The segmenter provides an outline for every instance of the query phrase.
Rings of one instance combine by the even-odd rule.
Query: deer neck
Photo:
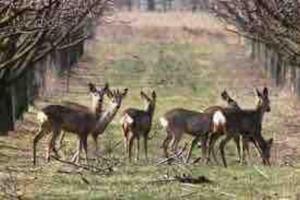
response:
[[[109,109],[103,112],[100,116],[98,120],[96,125],[95,132],[97,132],[97,134],[101,134],[105,129],[107,126],[112,120],[115,116],[120,106],[119,104],[113,103],[112,104]]]
[[[154,113],[155,107],[155,105],[150,103],[146,106],[145,110],[152,120],[152,118]]]

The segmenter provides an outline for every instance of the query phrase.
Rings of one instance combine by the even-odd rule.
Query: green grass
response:
[[[298,164],[293,167],[275,165],[271,167],[262,166],[257,156],[252,158],[252,165],[242,166],[236,163],[237,157],[234,145],[230,144],[226,150],[229,165],[227,169],[215,164],[181,164],[175,165],[157,164],[163,157],[160,146],[166,134],[158,124],[158,118],[169,109],[176,107],[181,107],[197,110],[201,110],[211,105],[220,104],[220,90],[232,86],[233,79],[245,79],[245,77],[232,77],[232,71],[222,66],[233,64],[231,58],[227,58],[228,54],[232,54],[229,43],[211,38],[211,42],[202,42],[179,41],[165,42],[142,39],[123,40],[120,35],[121,40],[104,39],[95,43],[82,59],[82,64],[87,66],[88,70],[78,72],[71,80],[70,93],[64,96],[56,96],[49,100],[54,103],[63,100],[74,101],[89,105],[89,98],[86,94],[87,88],[80,80],[87,82],[91,81],[99,84],[108,81],[112,87],[129,87],[129,93],[121,109],[132,106],[142,108],[143,103],[139,95],[140,90],[144,89],[148,92],[155,88],[158,96],[155,114],[154,127],[151,133],[152,138],[149,142],[149,162],[145,163],[142,144],[140,160],[132,163],[128,163],[123,144],[123,140],[118,115],[99,140],[102,155],[113,165],[111,173],[96,173],[78,169],[53,160],[46,164],[43,157],[47,139],[40,143],[38,149],[38,167],[33,167],[31,163],[31,150],[33,134],[36,126],[28,130],[17,132],[14,136],[0,137],[0,167],[1,171],[0,180],[5,180],[5,175],[9,170],[16,178],[16,185],[20,196],[25,199],[295,199],[300,198],[300,169]],[[156,181],[167,176],[172,177],[183,173],[195,176],[204,175],[214,183],[193,185],[176,182],[162,182]],[[70,134],[65,139],[65,144],[62,151],[69,160],[76,143],[76,137]],[[264,131],[268,138],[271,130],[276,132],[277,125],[272,119],[267,121],[267,127]],[[90,160],[91,164],[104,168],[107,163],[100,157],[98,161]],[[31,120],[36,125],[34,114],[29,113],[25,120]],[[93,144],[90,139],[89,144],[90,157],[93,158]],[[182,141],[181,146],[192,139],[187,135]],[[193,158],[200,154],[200,149],[194,149]],[[245,87],[250,87],[247,82],[243,83]],[[236,67],[232,70],[241,70]],[[255,98],[250,98],[250,103]]]

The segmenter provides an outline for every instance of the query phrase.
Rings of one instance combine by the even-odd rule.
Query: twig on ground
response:
[[[177,159],[177,161],[179,157],[180,158],[185,151],[187,147],[187,142],[184,147],[178,152],[172,156],[161,161],[160,161],[157,163],[155,164],[158,165],[163,164],[167,162],[170,163],[172,161]]]
[[[266,179],[268,180],[269,178],[267,174],[260,169],[259,170],[258,166],[254,166],[254,169],[262,176]]]

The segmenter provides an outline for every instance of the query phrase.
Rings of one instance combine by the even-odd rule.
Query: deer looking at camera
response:
[[[221,109],[214,112],[212,120],[214,129],[220,129],[225,136],[225,137],[221,142],[219,147],[221,154],[223,163],[225,167],[227,166],[224,149],[226,145],[231,139],[240,135],[244,138],[249,138],[249,140],[253,140],[257,147],[261,155],[262,160],[264,164],[270,164],[270,150],[273,142],[272,138],[266,141],[261,135],[262,123],[264,114],[271,111],[269,98],[268,93],[268,89],[264,88],[262,93],[256,89],[258,100],[257,104],[256,109],[239,109],[241,110],[233,109]],[[208,149],[214,148],[215,141],[223,134],[215,134],[213,133],[210,140],[212,140],[211,144]]]
[[[50,159],[50,152],[53,151],[58,156],[55,146],[56,139],[60,134],[61,130],[74,133],[78,136],[78,143],[77,150],[73,157],[72,162],[79,162],[81,149],[83,149],[85,153],[85,158],[88,162],[87,153],[87,138],[89,134],[92,134],[93,138],[97,139],[98,135],[103,133],[107,126],[112,120],[116,114],[120,107],[123,99],[126,96],[128,89],[125,89],[122,93],[118,90],[111,91],[107,91],[107,95],[110,100],[110,104],[107,110],[103,114],[99,115],[99,109],[97,109],[102,103],[100,100],[97,102],[96,113],[87,110],[72,108],[68,107],[59,105],[50,105],[46,107],[38,114],[41,124],[40,130],[34,138],[33,145],[33,164],[36,164],[36,146],[38,142],[41,138],[47,134],[52,131],[52,137],[48,146],[48,150],[46,158],[48,162]]]
[[[145,109],[143,110],[138,109],[134,108],[130,108],[126,109],[123,113],[123,116],[121,120],[122,128],[125,139],[125,147],[128,153],[129,161],[131,161],[132,149],[133,143],[136,138],[137,142],[137,153],[136,158],[138,161],[139,157],[139,151],[140,147],[139,143],[140,137],[143,137],[144,141],[145,159],[148,160],[147,151],[147,144],[149,133],[151,129],[155,108],[156,100],[156,95],[155,91],[152,91],[151,97],[147,96],[142,90],[140,94],[145,103]]]
[[[103,111],[103,106],[104,98],[105,94],[109,91],[109,84],[107,83],[106,82],[103,88],[98,88],[92,83],[88,83],[90,94],[90,95],[92,98],[91,106],[90,107],[79,104],[74,102],[66,101],[62,102],[62,105],[73,109],[85,111],[89,111],[94,112],[97,117],[100,117]],[[57,148],[58,150],[60,149],[62,145],[62,141],[64,140],[65,132],[63,130],[58,140]],[[95,143],[95,154],[97,154],[98,150],[97,138],[93,138]]]

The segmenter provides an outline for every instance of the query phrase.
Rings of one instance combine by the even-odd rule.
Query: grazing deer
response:
[[[97,117],[98,117],[102,114],[103,110],[103,102],[105,94],[109,91],[109,84],[107,83],[106,82],[103,88],[98,88],[92,83],[88,83],[90,94],[92,98],[92,102],[91,107],[84,106],[80,104],[73,102],[68,101],[64,101],[62,104],[67,107],[74,109],[82,110],[85,111],[89,111],[94,112]],[[60,149],[62,145],[62,141],[63,141],[65,135],[65,131],[62,131],[62,132],[58,140],[57,150],[58,149]],[[96,151],[95,151],[97,154],[97,148],[98,148],[96,139],[95,142]]]
[[[138,161],[139,157],[139,147],[140,147],[139,143],[140,137],[143,137],[144,141],[145,158],[148,160],[147,151],[147,142],[149,133],[151,129],[152,124],[152,120],[154,115],[156,100],[156,95],[155,91],[152,91],[152,96],[151,98],[146,95],[143,91],[140,92],[141,96],[145,101],[145,109],[143,110],[133,108],[129,108],[124,111],[123,116],[121,120],[122,128],[124,134],[125,140],[125,147],[128,153],[129,159],[129,161],[131,161],[132,149],[133,143],[136,138],[137,142],[137,156],[136,158]]]
[[[36,146],[39,140],[46,134],[52,131],[53,133],[51,140],[49,144],[46,158],[48,162],[50,159],[50,152],[53,151],[57,155],[56,149],[54,147],[56,139],[59,135],[62,130],[74,133],[78,136],[78,143],[77,150],[72,159],[73,162],[79,162],[81,149],[85,150],[85,158],[87,162],[87,137],[91,133],[96,143],[98,135],[103,133],[107,126],[111,121],[114,117],[121,105],[123,98],[126,96],[128,89],[125,89],[122,93],[118,90],[112,91],[107,91],[107,95],[110,99],[110,106],[103,114],[99,115],[99,109],[98,108],[102,102],[98,101],[98,105],[96,108],[97,112],[95,113],[90,111],[79,109],[70,108],[65,106],[57,105],[51,105],[44,108],[38,115],[41,122],[41,126],[40,130],[34,139],[33,144],[33,163],[36,164]]]
[[[256,89],[258,100],[256,109],[251,109],[247,110],[243,109],[238,110],[236,109],[222,109],[214,112],[212,122],[213,120],[213,127],[219,128],[220,126],[223,133],[226,137],[222,140],[219,147],[221,154],[223,163],[226,168],[227,166],[224,150],[226,145],[231,139],[240,135],[243,137],[248,138],[254,140],[254,144],[257,146],[264,164],[270,164],[269,157],[270,159],[270,151],[272,144],[273,140],[272,138],[266,141],[261,135],[262,123],[263,117],[265,113],[271,111],[269,98],[268,95],[268,89],[264,88],[262,93]],[[214,148],[215,141],[223,134],[218,134],[211,138],[212,142],[210,148]]]
[[[176,152],[178,144],[182,137],[184,133],[188,134],[194,137],[191,144],[186,160],[187,163],[190,158],[192,150],[201,138],[202,155],[204,159],[206,156],[206,142],[208,134],[211,130],[211,125],[212,113],[203,113],[195,111],[185,109],[181,108],[176,108],[168,111],[160,118],[160,122],[162,126],[166,129],[167,135],[163,142],[162,147],[164,151],[165,157],[169,158],[168,157],[168,148],[171,141],[171,145],[172,151]]]

